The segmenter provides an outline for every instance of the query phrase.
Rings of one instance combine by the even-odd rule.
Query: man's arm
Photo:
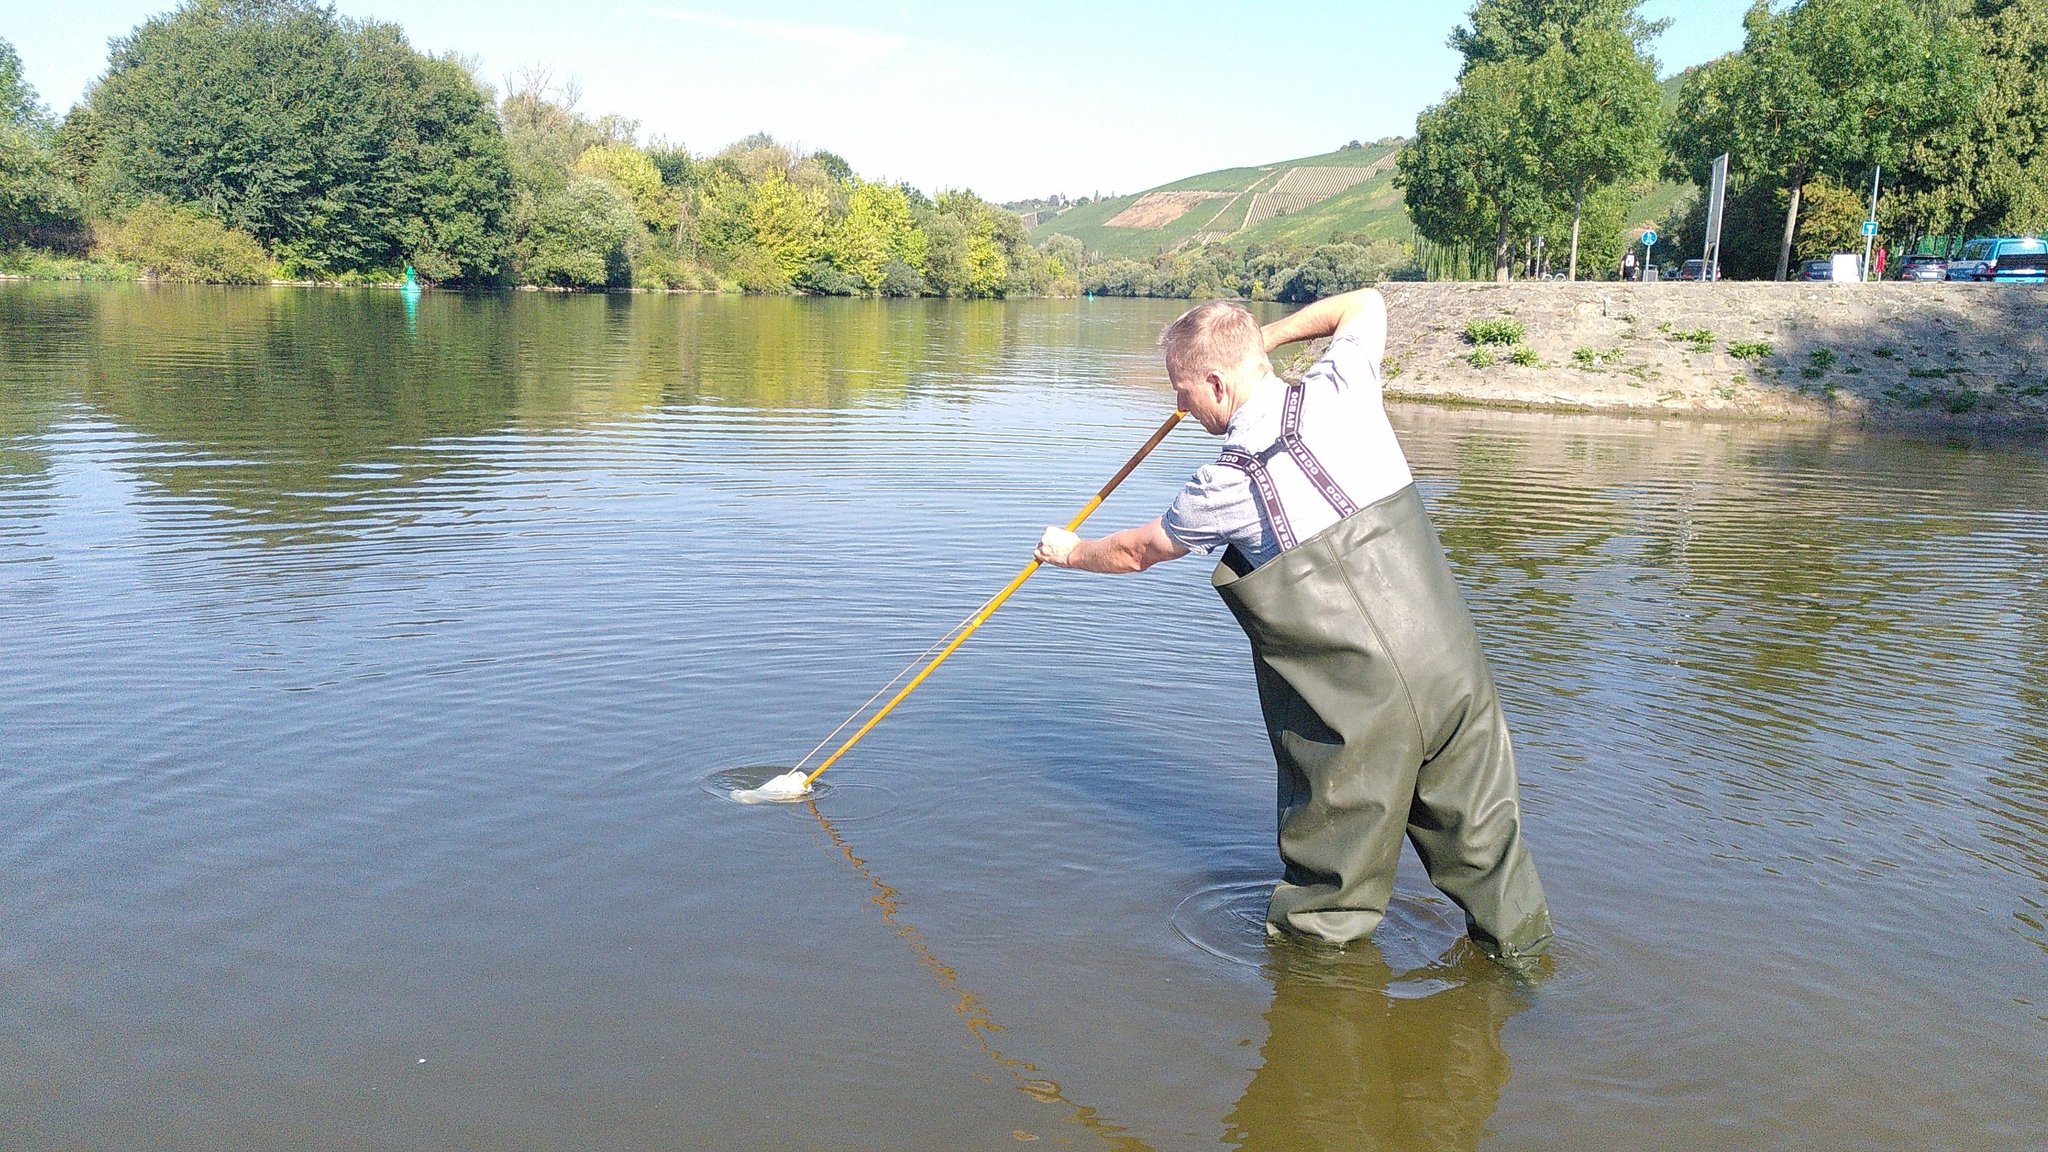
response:
[[[1384,301],[1376,289],[1364,288],[1323,299],[1261,328],[1267,353],[1291,342],[1341,334],[1360,336],[1374,361],[1378,361],[1384,353],[1387,326]]]
[[[1187,555],[1190,550],[1171,540],[1164,531],[1161,517],[1147,524],[1121,531],[1099,539],[1083,540],[1068,530],[1056,527],[1046,528],[1035,552],[1035,559],[1044,564],[1099,573],[1129,573],[1142,571],[1158,563]]]

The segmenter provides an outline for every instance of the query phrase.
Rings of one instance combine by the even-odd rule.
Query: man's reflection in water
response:
[[[1395,973],[1371,945],[1342,952],[1275,943],[1268,969],[1276,984],[1261,1067],[1226,1122],[1226,1141],[1243,1149],[1474,1149],[1484,1134],[1511,1069],[1499,1039],[1505,1021],[1528,1005],[1529,987],[1547,968],[1518,976],[1498,967],[1463,940],[1437,961],[1411,973]]]

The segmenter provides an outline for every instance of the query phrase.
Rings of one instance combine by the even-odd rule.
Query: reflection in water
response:
[[[1058,1083],[1044,1077],[1036,1064],[1003,1053],[995,1044],[995,1035],[1004,1029],[991,1016],[980,997],[961,983],[956,969],[939,959],[922,931],[901,917],[901,894],[874,873],[813,799],[802,802],[847,864],[874,889],[871,901],[878,909],[882,919],[910,949],[922,968],[951,999],[953,1012],[963,1021],[978,1048],[996,1064],[1021,1092],[1042,1103],[1058,1103],[1068,1111],[1067,1119],[1121,1152],[1147,1152],[1149,1146],[1122,1127],[1106,1120],[1093,1108],[1072,1102]]]
[[[41,434],[63,416],[63,400],[80,401],[147,445],[124,463],[170,496],[204,501],[220,516],[258,528],[266,543],[345,537],[388,522],[387,505],[421,491],[451,503],[478,500],[489,486],[488,447],[508,434],[579,433],[680,406],[746,412],[817,412],[906,403],[923,393],[955,399],[1007,374],[1000,365],[1016,335],[1016,312],[993,304],[934,307],[930,302],[754,300],[702,297],[486,295],[129,286],[10,285],[0,304],[0,475],[37,472],[41,464],[5,441]]]
[[[1476,1149],[1511,1072],[1499,1035],[1507,1020],[1528,1005],[1529,989],[1549,974],[1553,961],[1541,956],[1527,972],[1510,972],[1461,939],[1442,956],[1414,971],[1396,972],[1371,944],[1339,951],[1278,942],[1267,946],[1266,972],[1275,984],[1261,1066],[1224,1124],[1230,1146],[1253,1150]],[[1115,1150],[1142,1152],[1150,1145],[1090,1107],[1076,1103],[1035,1064],[1005,1053],[996,1044],[1003,1027],[915,925],[903,919],[901,893],[876,875],[813,798],[803,803],[844,861],[872,888],[871,903],[949,999],[977,1046],[1021,1092],[1040,1102],[1060,1104],[1071,1121]]]
[[[1983,820],[1985,837],[2032,877],[2038,890],[2022,896],[2014,915],[2021,933],[2048,952],[2048,540],[2034,542],[2025,552],[2025,566],[2033,575],[2031,593],[2014,597],[2013,612],[2020,637],[2014,714],[2002,718],[2016,749],[2010,760],[1993,768],[1986,781],[1993,788],[1989,809]]]
[[[1276,944],[1267,970],[1275,984],[1262,1063],[1225,1124],[1229,1145],[1248,1150],[1469,1150],[1480,1145],[1512,1066],[1500,1040],[1504,1022],[1527,1006],[1527,994],[1510,975],[1462,941],[1429,969],[1424,986],[1440,989],[1415,999],[1395,995],[1398,983],[1416,983],[1416,973],[1397,974],[1371,946],[1339,951]]]
[[[2027,454],[1837,430],[1614,422],[1582,435],[1550,416],[1498,413],[1479,419],[1428,410],[1406,410],[1402,430],[1453,562],[1474,600],[1491,648],[1509,655],[1503,683],[1512,707],[1586,709],[1606,730],[1598,742],[1577,729],[1561,752],[1630,773],[1695,813],[1732,818],[1688,821],[1683,834],[1766,873],[1827,868],[1863,877],[1899,873],[1916,858],[1945,861],[1959,848],[1984,864],[2035,880],[2016,915],[2021,934],[2048,947],[2048,763],[2043,666],[2048,607],[2040,463]],[[1959,812],[1982,813],[1982,849],[1941,826]],[[1794,836],[1758,848],[1758,826],[1792,829]],[[2010,646],[2017,660],[1988,658]]]

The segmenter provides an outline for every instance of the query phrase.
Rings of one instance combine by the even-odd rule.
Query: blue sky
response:
[[[635,117],[646,136],[663,135],[704,153],[755,130],[844,155],[863,176],[907,181],[926,189],[965,186],[998,201],[1050,193],[1129,192],[1200,171],[1324,152],[1349,140],[1408,134],[1418,112],[1453,86],[1457,59],[1444,41],[1470,8],[1469,0],[1083,3],[1064,0],[1002,5],[976,3],[672,2],[568,4],[553,0],[338,0],[341,13],[399,23],[417,48],[473,56],[493,83],[535,64],[582,85],[581,110]],[[43,100],[61,114],[104,67],[107,41],[172,5],[170,0],[0,0],[0,35],[14,44]],[[1644,14],[1673,21],[1656,50],[1666,74],[1739,47],[1744,0],[1646,0]]]

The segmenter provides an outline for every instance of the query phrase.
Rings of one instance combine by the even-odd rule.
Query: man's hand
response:
[[[1099,539],[1083,540],[1065,528],[1047,527],[1035,552],[1035,560],[1054,566],[1101,573],[1127,573],[1143,571],[1155,564],[1187,555],[1188,549],[1176,543],[1165,534],[1160,518],[1147,524],[1124,530]]]
[[[1037,546],[1034,557],[1038,562],[1059,567],[1070,567],[1072,554],[1080,540],[1077,534],[1061,527],[1050,526],[1045,529]]]

